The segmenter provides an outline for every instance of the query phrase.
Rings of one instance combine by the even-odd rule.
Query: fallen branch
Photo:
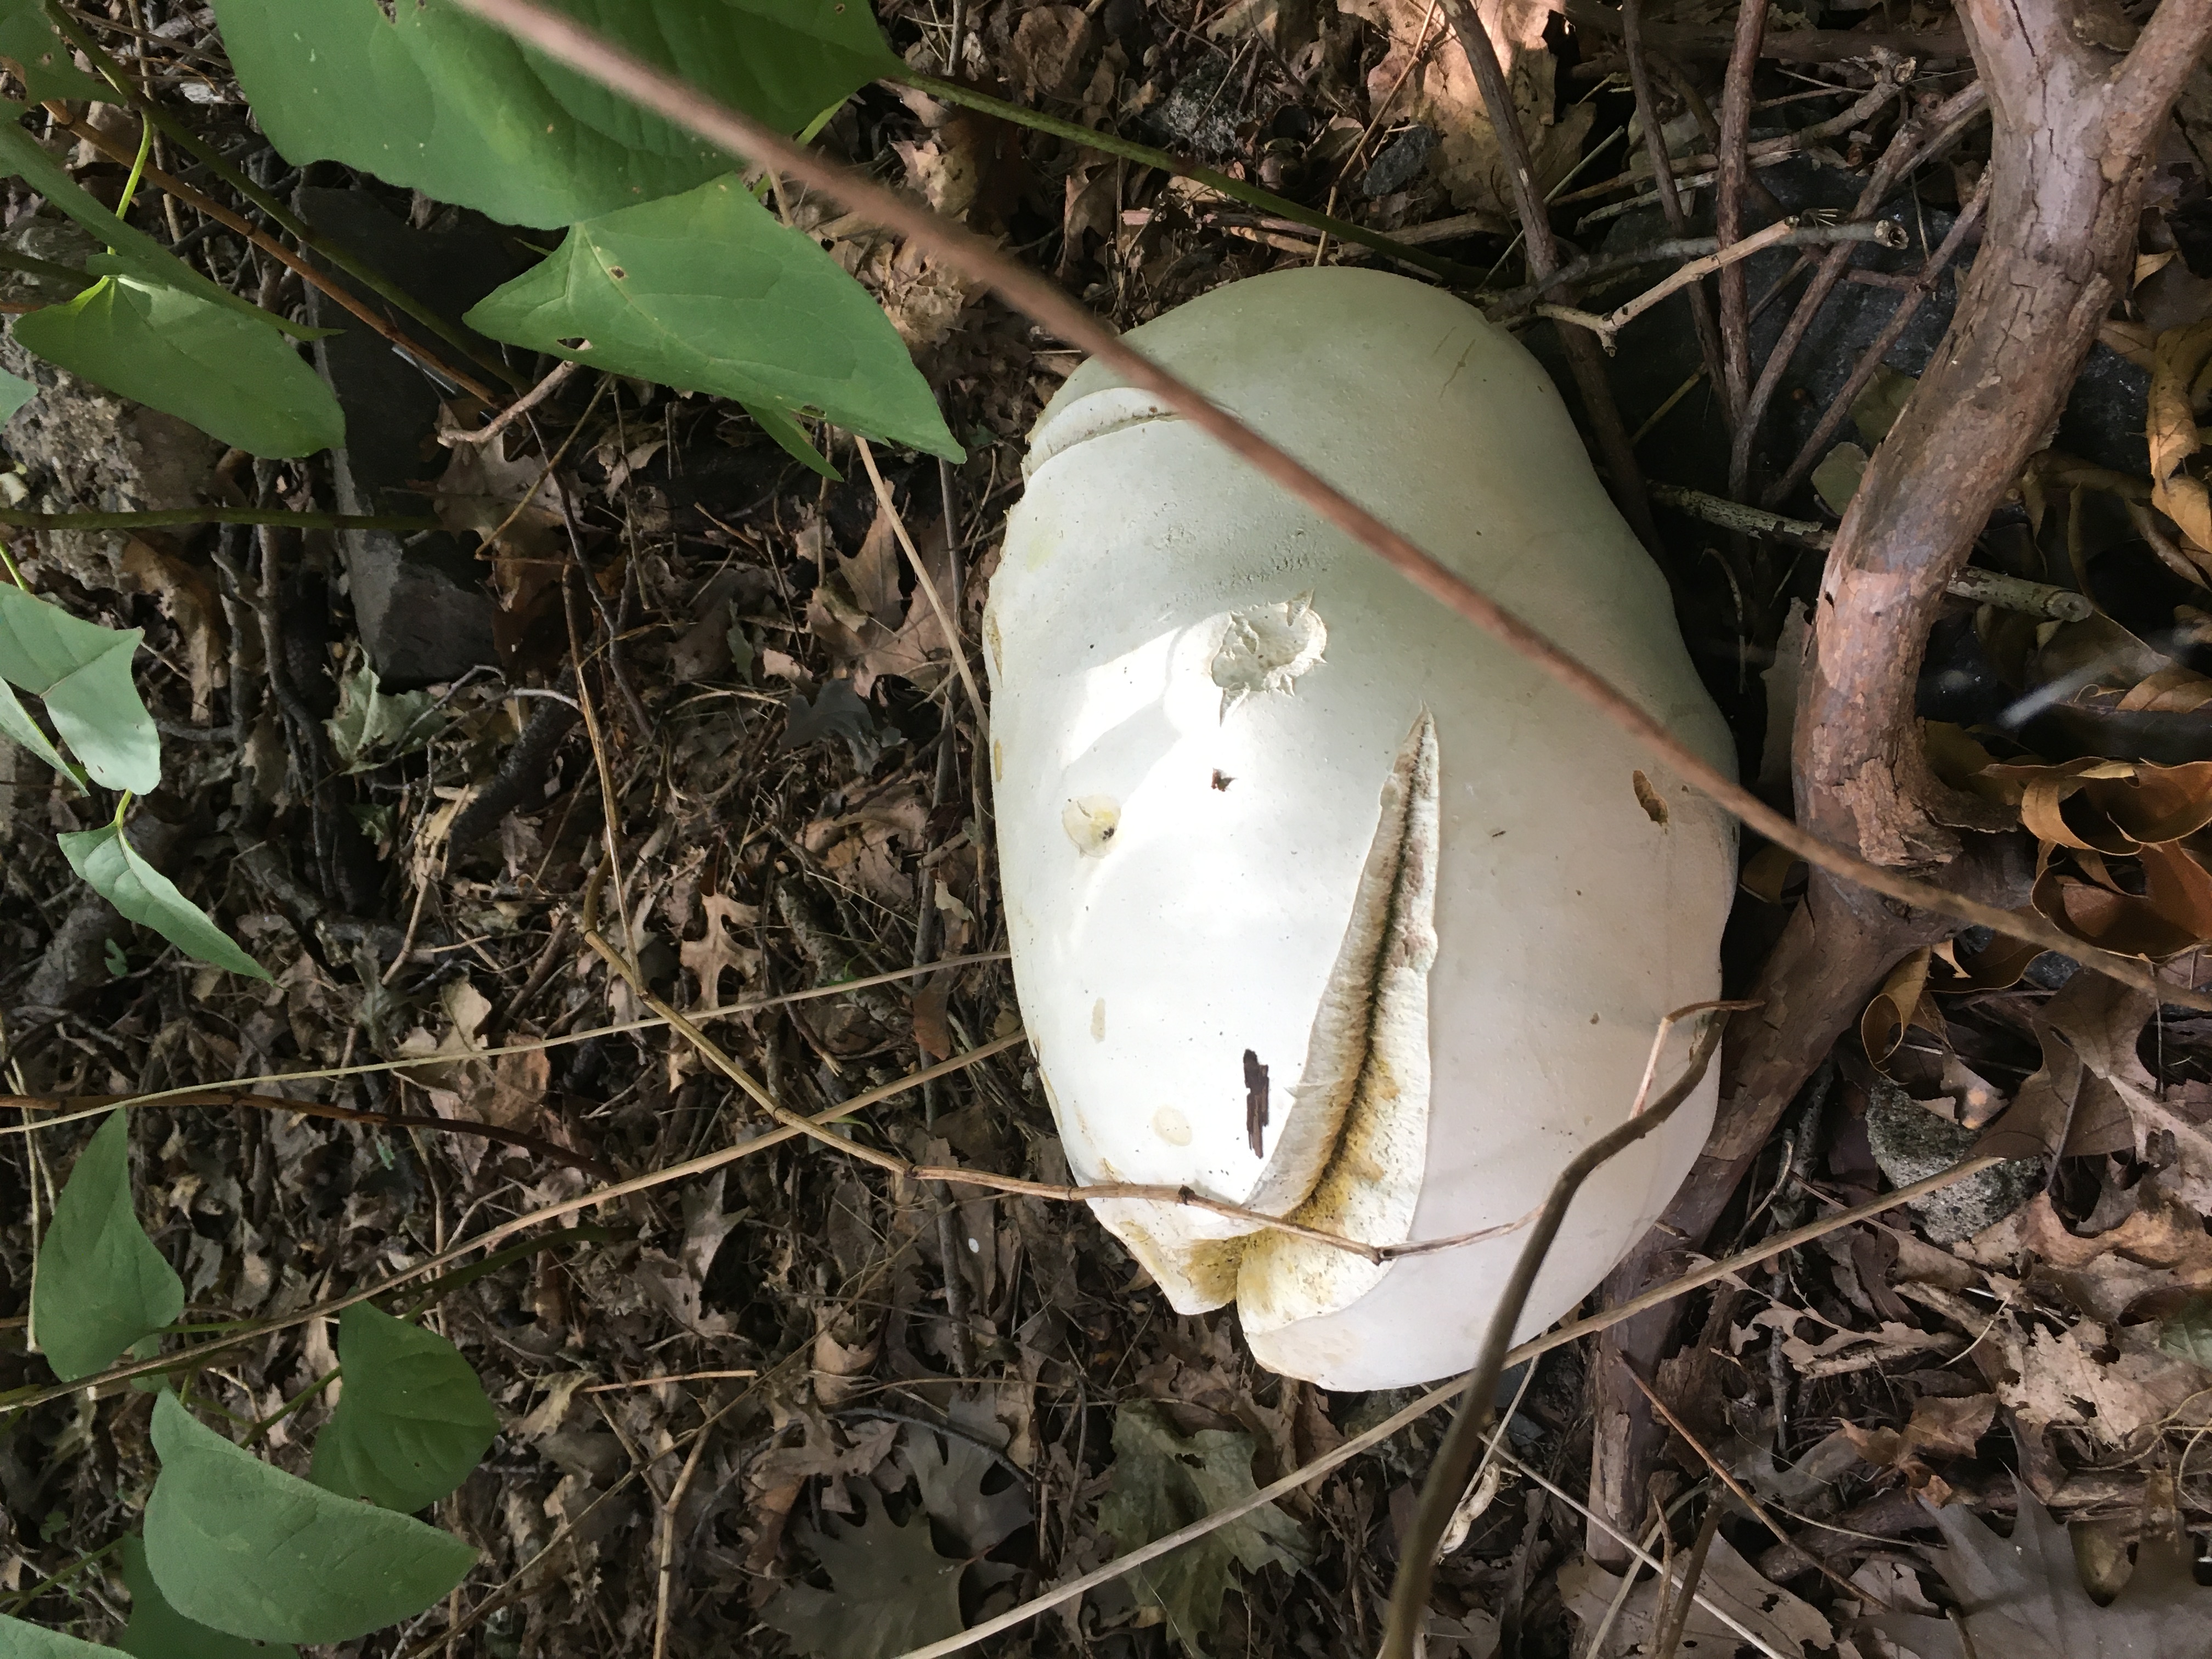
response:
[[[1744,406],[1744,414],[1732,437],[1729,493],[1739,499],[1747,498],[1755,440],[1765,414],[1802,340],[1850,262],[1854,250],[1846,245],[1832,247],[1822,259],[1762,366]],[[1933,109],[1903,120],[1875,167],[1850,216],[1856,222],[1873,218],[1897,185],[1958,137],[1981,116],[1989,100],[1986,88],[1978,81],[1956,93]]]
[[[1551,282],[1480,296],[1481,306],[1493,321],[1527,313],[1551,288],[1583,285],[1638,266],[1697,259],[1720,251],[1717,237],[1677,236],[1616,255],[1579,258],[1560,267]],[[1784,232],[1762,246],[1814,246],[1842,241],[1876,241],[1889,245],[1890,235],[1898,237],[1894,246],[1905,246],[1901,227],[1865,223],[1827,224],[1815,222],[1807,215],[1782,228]],[[1731,249],[1729,258],[1746,257]]]
[[[398,532],[431,531],[444,528],[437,519],[393,515],[354,515],[216,505],[137,511],[45,513],[0,507],[0,527],[42,530],[138,529],[212,524],[270,526],[301,530],[386,530]]]
[[[483,427],[472,430],[447,430],[438,434],[441,445],[449,447],[486,445],[493,441],[517,420],[540,404],[568,380],[581,364],[575,359],[564,359],[526,392],[502,409]]]
[[[2051,620],[2081,622],[2094,615],[2094,604],[2084,595],[2074,590],[1969,566],[1960,570],[1946,589],[1952,597]],[[1679,486],[1655,483],[1651,488],[1654,501],[1726,529],[1781,539],[1823,551],[1833,545],[1836,533],[1818,523],[1789,518],[1776,513]]]
[[[1545,200],[1540,195],[1515,102],[1494,46],[1471,0],[1441,0],[1442,7],[1475,78],[1504,165],[1527,252],[1528,271],[1539,286],[1553,285],[1561,261]],[[1600,356],[1587,336],[1563,327],[1558,335],[1581,398],[1607,477],[1607,490],[1644,547],[1657,561],[1662,550],[1640,469]]]
[[[1761,499],[1771,507],[1784,501],[1813,472],[1853,404],[1925,301],[1933,295],[1940,276],[1983,220],[1994,173],[1985,167],[1970,201],[1962,208],[1940,244],[1911,282],[1875,338],[1864,348],[1849,379],[1832,399],[1784,474],[1767,489]]]
[[[1922,58],[1963,58],[1968,55],[1967,40],[1961,29],[1917,32],[1793,29],[1763,35],[1757,48],[1760,58],[1797,63],[1832,63],[1869,59],[1883,53]],[[1672,57],[1717,60],[1729,58],[1735,37],[1730,30],[1650,24],[1644,27],[1646,45]],[[1618,13],[1587,0],[1549,0],[1550,6],[1577,27],[1607,35],[1619,35],[1622,27]]]
[[[1888,220],[1833,226],[1811,224],[1802,218],[1792,217],[1776,222],[1759,233],[1723,246],[1715,238],[1712,251],[1686,262],[1666,278],[1608,313],[1601,316],[1573,307],[1541,302],[1528,307],[1535,314],[1573,324],[1595,334],[1607,356],[1614,354],[1619,332],[1627,324],[1675,293],[1700,281],[1705,276],[1735,266],[1756,253],[1777,246],[1872,241],[1892,249],[1903,249],[1908,240],[1903,227]]]
[[[453,1063],[457,1056],[449,1053],[378,1060],[348,1066],[236,1078],[212,1085],[191,1085],[137,1095],[114,1097],[105,1104],[23,1125],[0,1124],[0,1137],[21,1135],[104,1114],[111,1109],[184,1104],[202,1095],[255,1089],[262,1085],[331,1080]],[[927,975],[937,970],[1007,960],[1006,951],[990,951],[947,957],[928,965],[893,970],[797,991],[688,1011],[687,1018],[696,1021],[725,1018],[796,1003],[829,998]],[[472,1061],[537,1052],[669,1025],[667,1019],[656,1016],[469,1051],[464,1058]],[[307,1103],[287,1100],[289,1109],[308,1110]]]
[[[1673,161],[1667,150],[1664,121],[1661,118],[1642,34],[1642,0],[1622,0],[1620,20],[1629,77],[1653,175],[1654,195],[1676,240],[1685,240],[1690,220],[1676,182]],[[1710,296],[1701,286],[1692,289],[1688,302],[1705,369],[1713,384],[1719,385],[1725,372],[1720,337]]]

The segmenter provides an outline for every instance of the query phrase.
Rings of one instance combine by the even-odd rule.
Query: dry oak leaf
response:
[[[1390,38],[1389,51],[1367,73],[1370,102],[1394,122],[1411,118],[1443,136],[1429,167],[1458,208],[1510,216],[1515,211],[1508,171],[1472,70],[1431,0],[1343,0],[1340,10],[1365,19]],[[1478,6],[1504,70],[1540,192],[1551,190],[1581,158],[1583,143],[1595,116],[1593,106],[1581,102],[1556,118],[1555,60],[1545,45],[1544,30],[1552,9],[1541,0],[1504,0]]]
[[[2054,1425],[2079,1428],[2100,1448],[2123,1449],[2137,1443],[2144,1431],[2163,1426],[2199,1427],[2212,1419],[2212,1375],[2194,1364],[2148,1346],[2133,1332],[2084,1322],[2057,1334],[2039,1328],[2024,1340],[2008,1317],[1997,1320],[1990,1335],[2000,1344],[2008,1376],[1996,1386],[2000,1403],[2018,1413],[2031,1433]]]
[[[2154,344],[2151,381],[2147,399],[2146,432],[2153,483],[2152,504],[2173,521],[2197,547],[2212,551],[2212,501],[2203,483],[2183,470],[2185,462],[2201,448],[2191,399],[2192,385],[2212,356],[2212,321],[2202,321],[2160,334]]]
[[[740,1218],[723,1213],[724,1171],[715,1171],[709,1179],[686,1189],[683,1200],[684,1237],[676,1257],[657,1249],[641,1250],[635,1273],[638,1287],[688,1331],[702,1336],[726,1334],[731,1327],[725,1315],[707,1312],[703,1306],[704,1281],[717,1252]]]
[[[786,1635],[801,1652],[827,1659],[888,1659],[962,1631],[959,1585],[965,1563],[939,1557],[932,1540],[929,1517],[917,1510],[902,1524],[893,1521],[878,1494],[872,1509],[863,1498],[859,1524],[842,1526],[825,1516],[822,1528],[802,1527],[797,1534],[830,1578],[828,1590],[802,1582],[784,1586],[762,1610],[763,1621]]]
[[[762,959],[760,951],[741,944],[735,933],[738,927],[751,927],[758,920],[758,908],[738,902],[723,893],[704,895],[699,902],[706,917],[706,929],[701,939],[683,941],[678,949],[682,968],[695,976],[696,986],[696,1007],[720,1006],[721,977],[725,969],[734,973],[740,985],[758,971]]]
[[[2013,1534],[2004,1539],[1962,1507],[1929,1508],[1948,1547],[1936,1553],[1936,1565],[1956,1601],[1970,1650],[1952,1620],[1902,1613],[1882,1613],[1868,1622],[1919,1659],[2203,1659],[2212,1651],[2212,1598],[2197,1587],[2186,1556],[2172,1535],[2145,1528],[2133,1573],[2116,1600],[2100,1607],[2081,1586],[2069,1534],[2022,1490]]]
[[[2018,1216],[2018,1240],[2045,1263],[2045,1273],[2081,1312],[2108,1325],[2119,1322],[2147,1298],[2160,1307],[2197,1291],[2212,1290],[2212,1236],[2206,1235],[2203,1216],[2172,1197],[2155,1176],[2142,1179],[2130,1194],[2136,1207],[2118,1224],[2090,1237],[2079,1236],[2065,1227],[2046,1194],[2039,1194]]]
[[[914,1472],[925,1510],[955,1535],[971,1557],[981,1555],[1031,1522],[1035,1516],[1029,1486],[1007,1471],[998,1457],[963,1436],[909,1428],[904,1443],[907,1459]]]

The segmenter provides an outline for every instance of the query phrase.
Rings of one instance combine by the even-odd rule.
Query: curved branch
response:
[[[1796,744],[1801,822],[1881,865],[1928,867],[1957,854],[1961,816],[1929,770],[1915,726],[1914,694],[1922,647],[1950,580],[2059,413],[2132,250],[2154,134],[2212,32],[2212,0],[2166,0],[2118,76],[2108,73],[2111,57],[2075,40],[2063,0],[1963,0],[1960,9],[1992,106],[1993,182],[1983,250],[1965,280],[1953,325],[1905,410],[1876,453],[1844,517],[1826,570]]]

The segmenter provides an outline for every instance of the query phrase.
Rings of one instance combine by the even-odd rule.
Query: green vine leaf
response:
[[[704,392],[789,413],[811,409],[840,426],[958,460],[965,459],[903,343],[872,298],[808,235],[783,225],[730,174],[696,189],[575,225],[553,256],[480,301],[464,320],[489,337],[683,390]],[[562,344],[581,337],[584,349]]]
[[[108,100],[115,96],[106,82],[77,69],[71,51],[46,14],[40,0],[7,0],[0,5],[0,55],[15,70],[33,104],[55,100]]]
[[[18,343],[86,380],[191,422],[227,444],[258,456],[298,457],[343,444],[344,420],[332,392],[287,341],[249,319],[175,288],[125,276],[105,277],[67,304],[48,306],[18,318],[12,331]]]
[[[161,1467],[144,1516],[145,1560],[165,1600],[183,1616],[217,1631],[263,1641],[322,1644],[347,1641],[422,1611],[459,1585],[477,1558],[462,1540],[403,1515],[337,1496],[265,1463],[195,1419],[170,1392],[155,1402],[151,1436]]]
[[[268,981],[271,976],[131,847],[119,827],[111,824],[94,830],[62,834],[56,838],[73,869],[124,916],[149,927],[195,958],[228,970]]]
[[[288,1644],[261,1643],[218,1632],[183,1617],[162,1596],[146,1564],[143,1538],[133,1534],[122,1545],[122,1572],[132,1601],[129,1621],[118,1641],[123,1650],[141,1659],[298,1659],[296,1650]]]
[[[819,475],[833,482],[842,482],[842,476],[820,452],[798,422],[781,409],[769,404],[740,400],[747,414],[790,454]]]
[[[86,622],[10,583],[0,583],[0,678],[43,698],[58,732],[82,761],[86,772],[103,787],[146,794],[161,787],[159,734],[131,678],[131,663],[143,634],[138,630],[116,630]]]
[[[180,1279],[149,1240],[135,1212],[128,1166],[127,1113],[112,1111],[79,1155],[64,1186],[36,1260],[31,1300],[32,1334],[59,1378],[70,1382],[106,1370],[132,1344],[173,1322],[182,1312],[185,1297]]]
[[[118,1650],[0,1614],[0,1659],[113,1659]]]
[[[338,331],[307,327],[264,311],[211,281],[149,235],[118,217],[86,190],[12,118],[0,119],[0,174],[19,177],[56,209],[98,237],[112,252],[87,261],[88,269],[101,274],[125,268],[152,283],[181,289],[301,340],[313,340]],[[19,111],[18,106],[0,99],[0,114]]]
[[[82,775],[64,758],[3,679],[0,681],[0,732],[34,755],[81,791],[86,787]]]
[[[37,395],[40,388],[35,383],[0,369],[0,424],[9,421]]]
[[[307,9],[296,0],[218,0],[215,9],[225,47],[263,130],[290,162],[336,160],[508,223],[553,228],[696,185],[729,167],[722,153],[464,15],[447,0],[416,0],[393,9],[374,0],[325,0]],[[793,132],[872,80],[902,70],[865,4],[819,0],[563,0],[562,11],[785,132]]]
[[[343,1380],[339,1406],[316,1440],[309,1479],[326,1490],[404,1513],[418,1511],[453,1491],[475,1468],[499,1431],[499,1420],[472,1368],[448,1340],[431,1331],[384,1313],[364,1302],[346,1308],[341,1316],[337,1352]]]

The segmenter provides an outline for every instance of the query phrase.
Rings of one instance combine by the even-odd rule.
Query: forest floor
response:
[[[162,724],[171,772],[151,813],[167,870],[276,975],[268,985],[194,968],[76,885],[53,838],[90,824],[19,750],[0,754],[0,1001],[6,1073],[25,1124],[40,1103],[256,1080],[236,1100],[149,1106],[132,1117],[141,1214],[187,1286],[189,1322],[274,1319],[320,1306],[488,1227],[764,1133],[771,1124],[582,939],[586,889],[656,995],[695,1018],[787,1104],[808,1113],[1018,1031],[975,714],[898,541],[896,516],[975,639],[1027,431],[1079,356],[922,252],[800,196],[779,204],[870,287],[913,348],[970,459],[962,465],[879,449],[890,510],[847,439],[824,483],[730,404],[585,373],[486,446],[419,444],[421,495],[483,544],[474,574],[402,596],[371,629],[334,536],[246,529],[12,533],[35,588],[94,617],[147,630],[146,699]],[[468,1583],[411,1625],[348,1650],[569,1659],[617,1651],[885,1658],[1097,1566],[1361,1435],[1419,1392],[1331,1393],[1252,1362],[1230,1311],[1178,1316],[1082,1205],[890,1176],[787,1138],[689,1179],[561,1212],[557,1224],[435,1282],[429,1322],[481,1376],[504,1425],[488,1458],[432,1517],[483,1553]],[[2212,1478],[2189,1455],[2212,1419],[2212,1018],[2124,997],[2054,954],[1994,972],[1985,937],[1909,957],[1793,1107],[1707,1247],[1714,1257],[1934,1172],[2008,1109],[2055,1111],[2078,1131],[2048,1170],[2010,1164],[1952,1197],[1836,1232],[1686,1299],[1687,1343],[1651,1380],[1679,1423],[1647,1496],[1650,1539],[1771,1652],[1896,1651],[1872,1621],[1948,1600],[1926,1501],[2027,1528],[2039,1504],[2105,1601],[2146,1520],[2212,1528]],[[1410,0],[893,5],[894,45],[935,67],[962,20],[960,76],[999,94],[1264,182],[1271,190],[1522,281],[1494,141],[1437,8]],[[1117,325],[1129,327],[1224,283],[1348,250],[1156,169],[878,85],[848,104],[823,134],[836,153],[998,239]],[[1437,1411],[1240,1524],[994,1640],[987,1652],[1361,1656],[1376,1650],[1400,1540],[1446,1418]],[[1961,600],[1930,650],[1923,711],[2029,768],[2116,750],[1985,736],[1993,711],[2139,646],[2082,720],[2193,709],[2212,670],[2212,599],[2144,537],[2124,495],[2032,488],[1991,522],[1986,562],[2014,577],[2081,588],[2098,614],[2067,633]],[[1569,1345],[1510,1376],[1505,1462],[1441,1562],[1428,1652],[1653,1652],[1664,1615],[1652,1579],[1630,1588],[1584,1548],[1593,1434],[1587,1352]],[[1788,630],[1819,577],[1809,548],[1848,495],[1946,324],[1972,238],[1784,507],[1796,531],[1751,540],[1662,514],[1679,611],[1747,777],[1787,797]],[[48,1401],[0,1432],[0,1611],[110,1640],[126,1614],[108,1561],[62,1574],[126,1528],[153,1475],[149,1395],[120,1387]],[[10,499],[48,511],[181,500],[329,507],[325,462],[257,465],[7,349],[42,401],[7,429]],[[1951,44],[1923,58],[1768,61],[1755,79],[1761,177],[1784,209],[1849,210],[1896,121],[1972,78],[1948,13],[1921,3],[1786,20],[1809,28],[1904,31]],[[2211,81],[2166,139],[2141,234],[2137,283],[2082,372],[2059,442],[2105,474],[2146,481],[2153,343],[2212,317]],[[1509,7],[1513,75],[1556,221],[1591,252],[1663,236],[1613,35]],[[331,162],[293,170],[260,145],[210,22],[183,0],[116,0],[79,14],[286,195],[342,196],[414,258],[495,232]],[[1814,431],[1914,274],[1973,198],[1987,137],[1972,129],[1903,180],[1881,209],[1903,246],[1867,245],[1794,360],[1761,441],[1778,476]],[[865,1108],[850,1133],[919,1164],[1070,1178],[1027,1050],[1018,1044]],[[1655,480],[1725,491],[1726,434],[1680,298],[1632,326],[1611,363],[1637,453]],[[319,1317],[228,1350],[191,1380],[283,1466],[302,1465],[332,1392],[295,1401],[334,1362]],[[0,1389],[47,1380],[26,1345],[33,1252],[90,1120],[0,1141]],[[1707,0],[1648,7],[1678,155],[1720,102],[1729,15]],[[1747,982],[1799,891],[1802,869],[1754,858],[1731,927],[1731,992]],[[282,270],[173,201],[167,237],[262,304],[305,305]],[[70,235],[18,183],[0,244],[51,258]],[[2169,973],[2192,985],[2198,914],[2143,907]],[[453,635],[483,611],[495,652],[456,672]],[[2083,1592],[2032,1573],[2019,1605],[2074,1607]],[[1790,278],[1793,251],[1749,262],[1755,301]],[[2202,763],[2203,723],[2136,757]],[[1703,1602],[1680,1652],[1732,1650]],[[111,194],[124,168],[89,146],[70,159]],[[351,1122],[283,1109],[331,1104],[410,1123]],[[1788,303],[1754,310],[1755,351],[1771,347]],[[280,606],[282,663],[263,651],[259,608]],[[42,298],[37,276],[5,273],[19,308]]]

